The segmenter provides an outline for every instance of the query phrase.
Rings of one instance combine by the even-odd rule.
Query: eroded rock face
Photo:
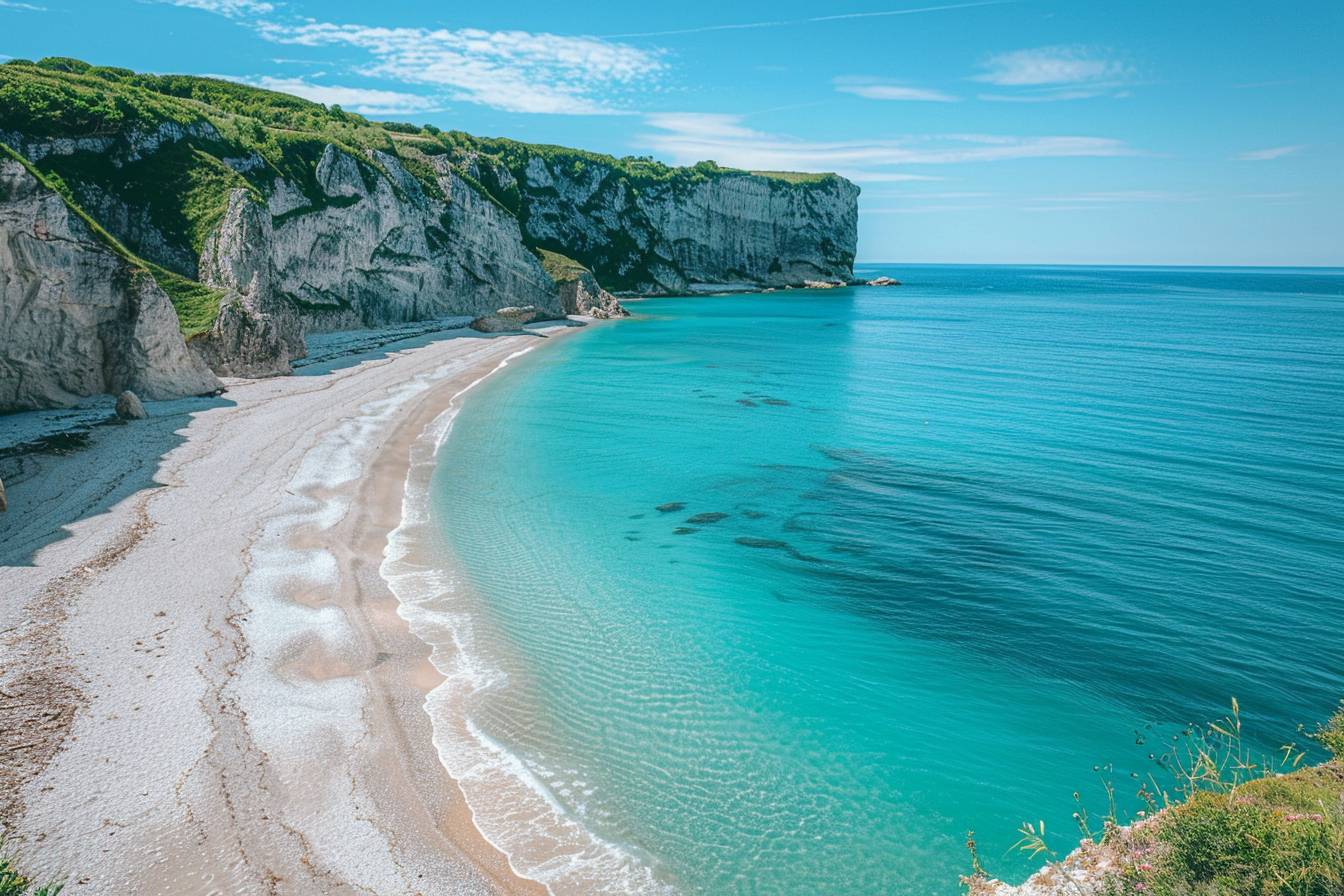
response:
[[[231,375],[251,376],[287,372],[290,360],[303,356],[303,332],[380,326],[453,315],[482,314],[504,306],[535,305],[548,317],[560,314],[560,297],[533,254],[525,247],[516,219],[481,195],[443,164],[437,179],[445,198],[430,195],[390,154],[374,153],[365,162],[327,145],[317,166],[316,177],[323,198],[305,196],[298,186],[278,179],[264,207],[242,190],[234,191],[225,217],[206,243],[199,266],[201,282],[227,290],[219,320],[209,335],[192,343],[215,371]]]
[[[186,349],[171,302],[148,273],[137,269],[101,241],[59,196],[39,183],[19,161],[0,158],[0,411],[60,406],[90,395],[133,389],[148,398],[163,399],[212,391],[221,385],[208,367]]]
[[[850,279],[857,239],[857,186],[837,177],[813,183],[797,183],[743,173],[714,176],[693,184],[678,182],[648,186],[636,191],[614,169],[594,163],[578,171],[559,167],[539,156],[531,156],[519,177],[495,164],[484,175],[502,185],[517,184],[525,236],[532,242],[580,260],[609,289],[637,293],[680,293],[698,284],[723,284],[738,287],[801,286],[806,280],[842,283]]]
[[[548,319],[536,306],[524,306],[522,307],[507,307],[498,309],[490,314],[482,316],[471,322],[470,327],[480,332],[489,333],[507,332],[520,330],[524,325],[535,321]]]
[[[201,282],[225,291],[218,317],[209,333],[191,340],[191,349],[217,373],[229,376],[265,376],[289,373],[291,361],[305,356],[304,324],[294,303],[274,288],[272,249],[274,241],[271,214],[242,188],[232,192],[225,215],[215,230],[207,237],[200,264]]]
[[[608,319],[628,316],[629,312],[620,304],[616,297],[601,287],[596,278],[590,273],[584,272],[571,280],[557,284],[561,308],[565,314],[582,315],[602,319]]]

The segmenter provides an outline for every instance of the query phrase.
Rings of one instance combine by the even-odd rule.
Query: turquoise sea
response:
[[[905,286],[660,299],[631,303],[634,319],[596,327],[520,358],[472,392],[439,453],[430,495],[436,532],[464,571],[454,584],[477,622],[459,645],[479,672],[465,705],[469,730],[498,765],[544,799],[529,815],[475,763],[465,786],[482,829],[557,890],[648,892],[652,881],[686,894],[953,894],[970,866],[964,840],[972,829],[989,870],[1018,881],[1036,864],[1010,850],[1021,821],[1042,819],[1063,852],[1076,842],[1074,791],[1105,814],[1096,767],[1112,763],[1122,803],[1172,730],[1222,715],[1236,696],[1248,734],[1269,751],[1325,717],[1344,694],[1344,270],[1308,270],[893,266],[860,270],[897,276]],[[575,847],[575,830],[600,845]]]

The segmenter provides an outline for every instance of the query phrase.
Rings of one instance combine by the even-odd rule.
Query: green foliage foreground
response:
[[[21,874],[15,865],[13,859],[4,849],[3,843],[0,841],[0,896],[57,896],[63,889],[63,883],[36,884],[32,879]]]
[[[1054,892],[1079,896],[1341,896],[1344,892],[1344,702],[1329,721],[1308,736],[1327,749],[1332,759],[1314,767],[1301,765],[1306,753],[1291,744],[1283,746],[1278,761],[1255,757],[1243,744],[1240,712],[1234,700],[1232,714],[1202,730],[1184,732],[1158,761],[1167,785],[1159,785],[1159,774],[1150,775],[1138,792],[1149,808],[1139,812],[1123,827],[1111,808],[1099,833],[1090,829],[1086,811],[1075,814],[1085,839],[1081,851],[1064,858],[1048,843],[1042,823],[1026,823],[1020,830],[1019,849],[1047,858]],[[975,874],[965,880],[973,894],[994,893],[970,841]]]

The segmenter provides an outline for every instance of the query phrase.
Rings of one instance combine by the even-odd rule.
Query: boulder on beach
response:
[[[542,313],[535,305],[500,308],[492,314],[482,316],[472,321],[470,327],[480,332],[489,333],[506,332],[520,330],[524,325],[540,319],[544,319]]]
[[[117,417],[122,420],[145,419],[148,415],[142,403],[136,394],[129,390],[121,392],[116,401],[115,412]]]

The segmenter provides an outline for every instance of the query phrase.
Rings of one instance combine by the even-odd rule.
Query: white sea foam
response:
[[[304,794],[303,806],[290,809],[322,823],[303,826],[311,849],[345,871],[352,882],[376,892],[400,891],[402,882],[384,833],[366,817],[347,781],[337,775],[314,773],[313,764],[353,753],[365,730],[359,709],[367,699],[365,687],[357,677],[337,675],[326,679],[286,674],[285,668],[316,648],[325,656],[355,656],[359,640],[344,613],[336,607],[310,606],[293,600],[297,593],[316,595],[339,586],[340,570],[336,556],[324,546],[295,547],[296,536],[319,542],[347,515],[351,499],[340,490],[363,475],[365,461],[391,419],[434,384],[461,371],[468,361],[455,360],[400,384],[389,394],[360,405],[359,412],[319,435],[295,462],[294,471],[276,514],[270,516],[249,551],[249,571],[240,588],[243,610],[234,617],[249,647],[227,689],[246,709],[249,738],[269,757],[268,770]],[[331,748],[314,751],[314,743]]]
[[[449,407],[429,425],[413,447],[400,524],[389,536],[380,572],[399,601],[399,612],[415,634],[431,646],[431,660],[445,680],[426,698],[426,709],[432,721],[434,742],[443,765],[462,788],[475,824],[485,838],[505,855],[515,873],[542,883],[551,894],[652,894],[673,892],[630,849],[602,838],[586,827],[544,782],[550,773],[530,766],[474,723],[470,706],[507,685],[508,673],[490,664],[476,634],[481,621],[456,573],[417,561],[435,539],[431,521],[429,485],[440,447],[448,437],[463,395],[484,380],[483,376],[455,395]],[[510,356],[490,373],[496,373],[527,349]]]

